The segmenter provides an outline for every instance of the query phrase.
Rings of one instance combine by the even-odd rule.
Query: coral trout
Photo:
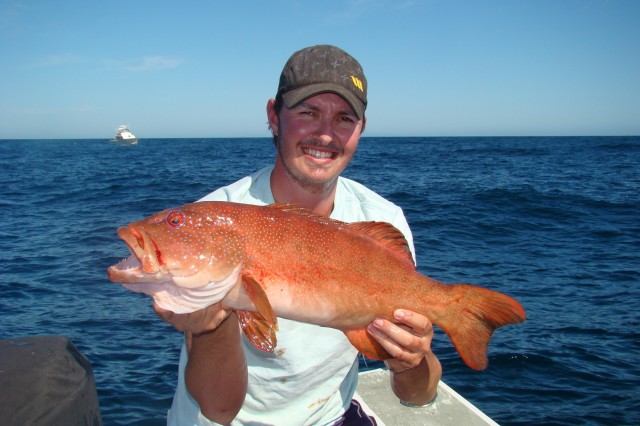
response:
[[[161,307],[180,313],[191,312],[221,302],[224,307],[236,310],[243,332],[253,344],[264,351],[273,351],[276,345],[277,317],[310,323],[341,330],[358,350],[371,359],[389,359],[389,354],[366,332],[366,326],[376,318],[384,318],[394,322],[393,311],[399,308],[411,310],[424,315],[448,335],[464,362],[473,369],[486,369],[488,343],[495,329],[508,324],[522,322],[526,315],[521,305],[511,297],[498,292],[467,284],[444,284],[417,272],[404,235],[391,225],[383,222],[346,223],[315,215],[291,205],[256,206],[224,202],[199,202],[161,212],[118,229],[117,233],[126,242],[133,254],[127,259],[109,268],[108,275],[111,281],[121,283],[131,290],[151,295]]]

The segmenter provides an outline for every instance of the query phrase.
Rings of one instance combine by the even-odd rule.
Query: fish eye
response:
[[[185,216],[181,211],[175,210],[171,210],[167,215],[165,220],[168,225],[174,228],[178,228],[184,224],[186,220]]]

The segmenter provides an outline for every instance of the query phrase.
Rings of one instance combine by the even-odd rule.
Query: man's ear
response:
[[[277,113],[275,109],[275,100],[270,98],[267,104],[266,109],[269,127],[271,130],[274,136],[277,136],[279,131],[279,122]]]

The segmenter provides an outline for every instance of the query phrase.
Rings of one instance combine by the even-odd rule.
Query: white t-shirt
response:
[[[258,350],[243,336],[242,341],[248,367],[248,389],[244,405],[231,425],[329,425],[338,420],[349,406],[357,385],[358,362],[356,350],[341,331],[300,322],[278,318],[277,347],[272,355]],[[415,254],[411,233],[401,209],[355,181],[339,177],[334,205],[331,218],[347,222],[370,221],[384,221],[393,224],[406,236],[411,252]],[[258,205],[274,204],[270,183],[272,165],[225,187],[218,189],[199,201],[227,201]],[[178,383],[172,406],[168,414],[168,425],[174,426],[193,425],[216,425],[201,414],[198,405],[187,391],[184,379],[184,372],[188,358],[186,348],[183,344],[180,358]]]

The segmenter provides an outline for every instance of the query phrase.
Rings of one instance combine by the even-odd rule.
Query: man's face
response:
[[[311,97],[295,107],[290,109],[283,106],[278,119],[273,111],[269,115],[270,125],[277,137],[277,152],[276,167],[281,167],[286,171],[287,175],[308,191],[313,192],[322,191],[332,186],[351,160],[357,148],[359,139],[364,127],[364,121],[357,118],[350,106],[342,97],[332,93],[323,93]]]

